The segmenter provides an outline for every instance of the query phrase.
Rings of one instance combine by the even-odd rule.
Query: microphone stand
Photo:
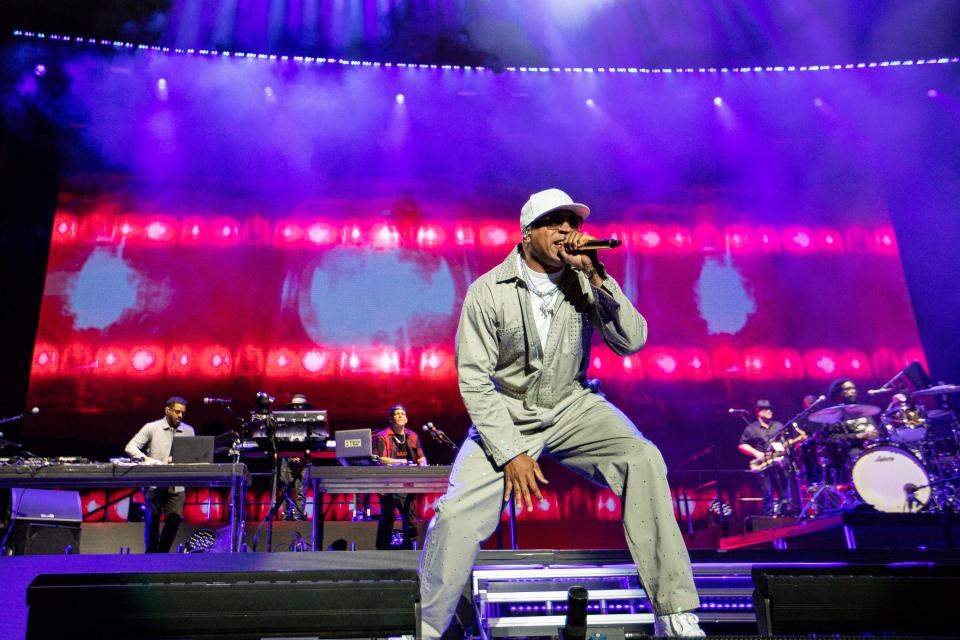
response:
[[[899,381],[903,377],[905,373],[905,369],[902,369],[890,379],[878,388],[872,391],[878,392],[883,391],[893,391],[893,385]]]
[[[16,415],[1,419],[0,420],[0,425],[2,425],[20,420],[27,414],[22,413]]]
[[[238,437],[234,440],[233,446],[231,448],[231,454],[234,459],[234,464],[240,464],[241,453],[237,446],[242,436],[246,438],[247,432],[246,428],[247,424],[245,420],[233,410],[232,404],[228,403],[224,407],[227,413],[231,415],[240,425],[240,429],[239,433],[243,435]]]
[[[267,552],[271,552],[272,544],[272,527],[273,519],[280,506],[277,496],[280,470],[280,459],[278,454],[276,438],[276,425],[272,413],[261,414],[261,421],[266,429],[269,438],[273,460],[273,468],[270,498],[270,507],[264,521],[260,521],[252,541],[252,548],[255,553],[261,529],[266,522],[267,528]]]
[[[955,476],[940,479],[927,484],[918,486],[910,484],[905,485],[903,489],[905,496],[905,506],[909,509],[913,504],[924,506],[915,495],[917,491],[928,488],[935,489],[942,485],[952,483],[960,480],[960,475],[953,475]],[[931,495],[931,500],[937,500],[939,496]]]
[[[434,427],[432,429],[427,427],[426,431],[435,441],[450,446],[454,450],[458,450],[458,445],[451,440],[444,432]]]
[[[23,444],[2,438],[4,434],[0,431],[0,449],[22,449]],[[0,420],[0,425],[8,424],[22,420],[27,413],[21,413],[16,415],[1,419]]]
[[[458,450],[458,445],[451,440],[444,432],[438,430],[437,432],[439,435],[439,441],[448,445],[454,450]]]

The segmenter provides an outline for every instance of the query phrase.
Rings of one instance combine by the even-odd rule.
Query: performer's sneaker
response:
[[[699,620],[697,616],[690,612],[682,612],[665,615],[656,615],[654,622],[654,636],[661,637],[705,637],[706,635],[699,625]]]

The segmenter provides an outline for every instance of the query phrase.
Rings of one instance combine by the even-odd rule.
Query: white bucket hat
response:
[[[558,210],[568,210],[585,219],[590,215],[590,209],[584,204],[574,203],[571,197],[559,189],[552,188],[532,194],[521,210],[520,222],[521,228],[525,230],[528,226],[541,217]]]

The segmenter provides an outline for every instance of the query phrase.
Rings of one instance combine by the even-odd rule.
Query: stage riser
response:
[[[929,526],[897,527],[847,526],[846,531],[842,528],[790,539],[787,544],[789,549],[801,549],[848,548],[848,544],[856,545],[849,548],[870,549],[922,548],[931,549],[957,549],[956,543],[960,540],[960,528]]]
[[[955,607],[956,594],[960,592],[960,567],[896,567],[879,566],[873,567],[799,568],[755,568],[752,573],[756,589],[754,596],[759,632],[764,635],[783,634],[892,634],[956,636],[957,626],[950,613]]]
[[[865,550],[874,549],[939,549],[950,550],[960,548],[960,514],[895,514],[851,511],[798,523],[789,519],[759,519],[752,521],[755,531],[720,539],[720,549],[725,550],[741,548],[806,550],[831,549]]]
[[[27,589],[28,619],[27,640],[38,640],[57,636],[64,631],[64,620],[71,620],[69,635],[79,637],[138,638],[251,639],[277,635],[331,638],[367,638],[403,635],[419,637],[419,582],[415,571],[404,570],[324,571],[282,572],[96,574],[55,574],[38,576]]]
[[[81,530],[80,554],[115,554],[129,549],[130,553],[142,553],[144,547],[143,536],[144,523],[83,523]],[[377,522],[326,522],[324,540],[326,547],[339,538],[348,542],[348,547],[357,550],[375,550]],[[288,552],[301,539],[309,545],[311,530],[311,522],[284,522],[274,522],[271,551],[276,552]],[[174,547],[186,544],[191,534],[204,527],[183,523],[179,528]],[[244,538],[248,546],[252,546],[257,523],[246,523]],[[267,532],[265,525],[260,532],[257,551],[266,550]],[[54,553],[63,553],[61,548]]]
[[[71,573],[78,577],[88,573],[112,573],[114,577],[135,572],[155,573],[258,572],[270,578],[283,580],[296,571],[341,571],[399,569],[415,572],[419,558],[419,551],[358,552],[201,554],[30,556],[4,558],[0,563],[0,598],[4,603],[4,615],[0,615],[0,638],[18,640],[25,637],[27,607],[25,600],[27,585],[38,575]],[[890,563],[960,567],[960,552],[926,551],[810,551],[798,552],[738,550],[724,553],[695,551],[691,553],[695,579],[702,594],[705,606],[698,613],[707,632],[719,634],[756,634],[757,627],[748,608],[709,607],[711,603],[751,601],[751,567],[756,564],[766,566],[786,564],[791,567],[835,565],[886,565]],[[546,567],[569,568],[581,567],[586,573],[579,576],[587,579],[596,569],[616,565],[621,575],[632,576],[629,553],[584,550],[578,552],[539,550],[514,552],[481,552],[476,567],[482,570],[509,567],[532,569],[538,579],[552,579],[542,571]],[[913,599],[909,597],[898,611],[908,610]],[[651,628],[649,623],[641,623],[639,628],[648,634]],[[472,603],[466,600],[466,615],[473,611]],[[943,619],[952,622],[948,609]],[[564,589],[567,584],[554,584],[555,588]],[[63,614],[58,614],[58,622],[66,619]],[[538,590],[544,585],[531,584]]]

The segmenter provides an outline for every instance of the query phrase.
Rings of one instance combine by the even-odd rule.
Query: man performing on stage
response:
[[[390,408],[390,421],[389,426],[377,433],[374,443],[374,452],[379,458],[380,464],[391,465],[415,464],[426,467],[427,461],[417,434],[411,430],[405,428],[408,421],[406,410],[403,405],[397,404]],[[392,549],[392,537],[395,513],[399,511],[402,523],[403,539],[399,548],[404,549],[412,549],[418,534],[415,511],[414,494],[379,494],[381,513],[377,529],[376,548],[380,550]]]
[[[787,439],[795,429],[797,438],[805,437],[805,433],[797,427],[785,428],[782,423],[773,420],[773,410],[769,400],[761,399],[756,402],[755,411],[757,419],[745,427],[740,439],[738,450],[760,462],[769,462],[768,466],[759,472],[763,493],[763,514],[769,516],[791,515],[796,512],[796,502],[794,498],[794,475],[790,466],[792,461],[786,448],[793,444]]]
[[[281,511],[283,520],[306,520],[306,499],[304,483],[304,472],[305,466],[303,460],[298,457],[283,457],[280,461],[279,478],[285,498]],[[309,401],[305,394],[298,393],[292,396],[290,402],[285,405],[284,409],[288,411],[303,411],[312,410],[313,406]]]
[[[592,331],[599,331],[607,345],[621,357],[637,352],[646,342],[647,324],[592,252],[579,250],[591,237],[578,231],[581,221],[589,215],[589,209],[555,188],[533,194],[521,210],[522,243],[497,267],[479,278],[469,288],[462,309],[456,344],[459,387],[473,426],[454,464],[447,493],[438,503],[420,561],[423,637],[429,640],[438,638],[448,626],[482,543],[494,530],[511,492],[518,506],[532,512],[534,499],[542,500],[539,484],[547,482],[536,460],[544,453],[615,492],[621,499],[626,540],[656,615],[655,634],[670,636],[703,636],[696,616],[689,612],[699,606],[688,555],[674,516],[663,457],[622,412],[585,386]]]
[[[166,401],[164,418],[145,424],[129,442],[125,448],[125,452],[132,457],[142,459],[145,464],[167,464],[171,462],[170,453],[174,437],[195,436],[193,427],[181,421],[186,410],[186,400],[175,395]],[[171,548],[181,521],[185,499],[185,491],[183,487],[151,487],[145,491],[146,513],[145,538],[145,553],[167,553]],[[166,520],[161,534],[160,530],[161,512]]]

